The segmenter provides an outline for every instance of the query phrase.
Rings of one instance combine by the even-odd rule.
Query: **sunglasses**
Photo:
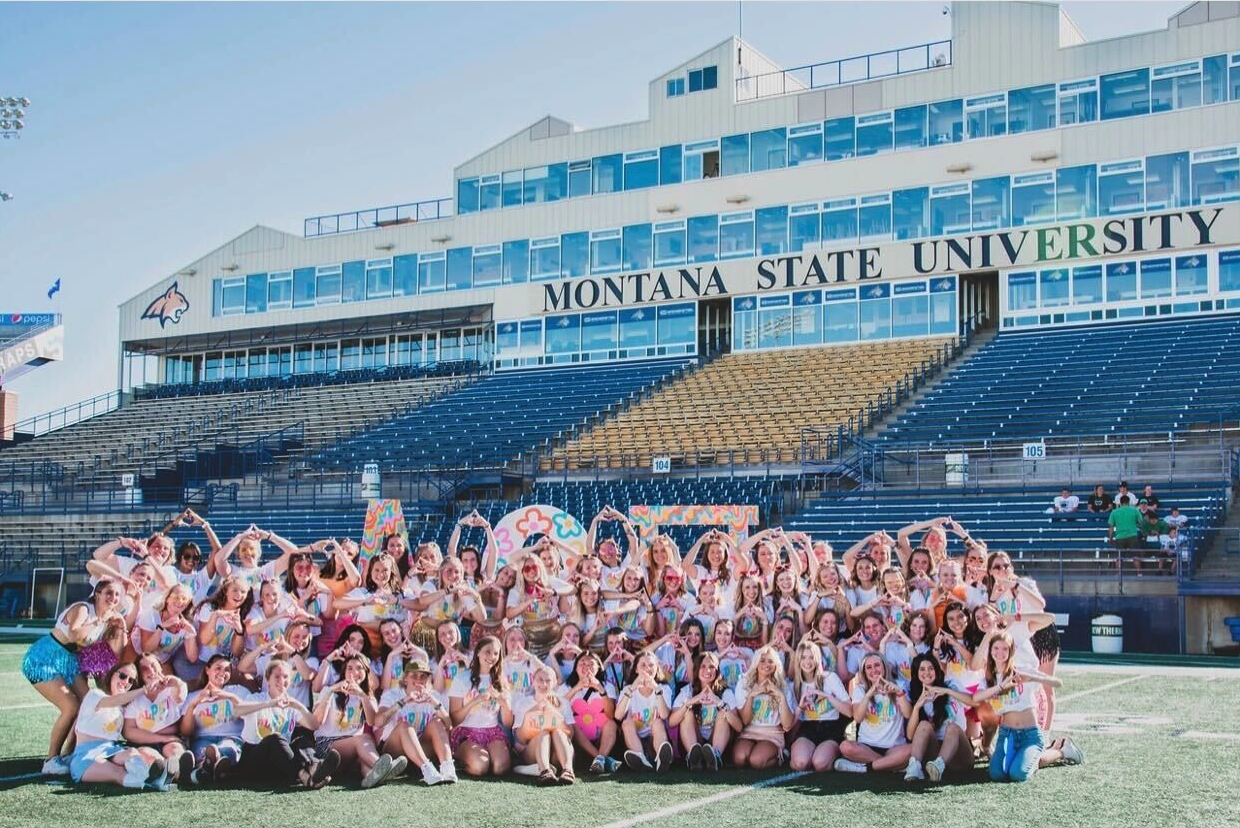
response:
[[[117,678],[131,685],[137,680],[137,675],[125,672],[117,673],[116,679]]]

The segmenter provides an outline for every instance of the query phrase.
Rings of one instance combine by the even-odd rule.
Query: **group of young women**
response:
[[[1008,554],[989,550],[948,517],[870,535],[841,554],[805,535],[771,527],[739,541],[723,531],[708,530],[684,553],[666,534],[642,542],[626,516],[607,506],[591,522],[583,555],[545,535],[503,560],[488,523],[475,511],[460,520],[444,554],[434,542],[411,548],[393,535],[366,561],[351,541],[324,540],[302,548],[254,525],[222,545],[207,521],[188,509],[167,527],[200,527],[211,549],[204,566],[197,543],[173,544],[165,533],[104,544],[87,564],[94,593],[63,611],[51,632],[31,646],[22,665],[27,679],[58,708],[43,772],[83,782],[152,789],[218,784],[315,787],[350,776],[367,789],[410,773],[430,785],[517,772],[546,785],[573,783],[577,772],[663,772],[678,765],[706,774],[725,766],[847,772],[902,771],[905,781],[956,779],[986,757],[993,780],[1026,781],[1040,766],[1084,760],[1071,739],[1048,740],[1054,717],[1058,639],[1035,582],[1015,575]],[[465,532],[481,535],[482,547],[460,544]],[[962,542],[963,556],[949,556],[949,536]],[[264,542],[279,553],[264,564]]]

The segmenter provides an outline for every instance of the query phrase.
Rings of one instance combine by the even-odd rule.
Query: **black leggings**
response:
[[[313,732],[303,727],[294,729],[292,740],[287,740],[281,735],[273,734],[266,737],[256,744],[244,743],[235,781],[266,783],[279,786],[290,786],[298,782],[300,772],[309,768],[315,760],[315,741]]]

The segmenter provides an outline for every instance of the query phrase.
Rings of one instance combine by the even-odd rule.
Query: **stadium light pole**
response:
[[[30,99],[23,96],[0,97],[0,134],[5,139],[20,137],[20,131],[25,128],[26,111],[31,105]]]

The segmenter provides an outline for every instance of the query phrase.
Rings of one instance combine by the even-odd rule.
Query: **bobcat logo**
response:
[[[141,316],[140,319],[158,319],[162,329],[169,320],[174,324],[178,324],[182,315],[190,306],[186,296],[178,290],[178,285],[175,281],[164,293],[149,304]]]

